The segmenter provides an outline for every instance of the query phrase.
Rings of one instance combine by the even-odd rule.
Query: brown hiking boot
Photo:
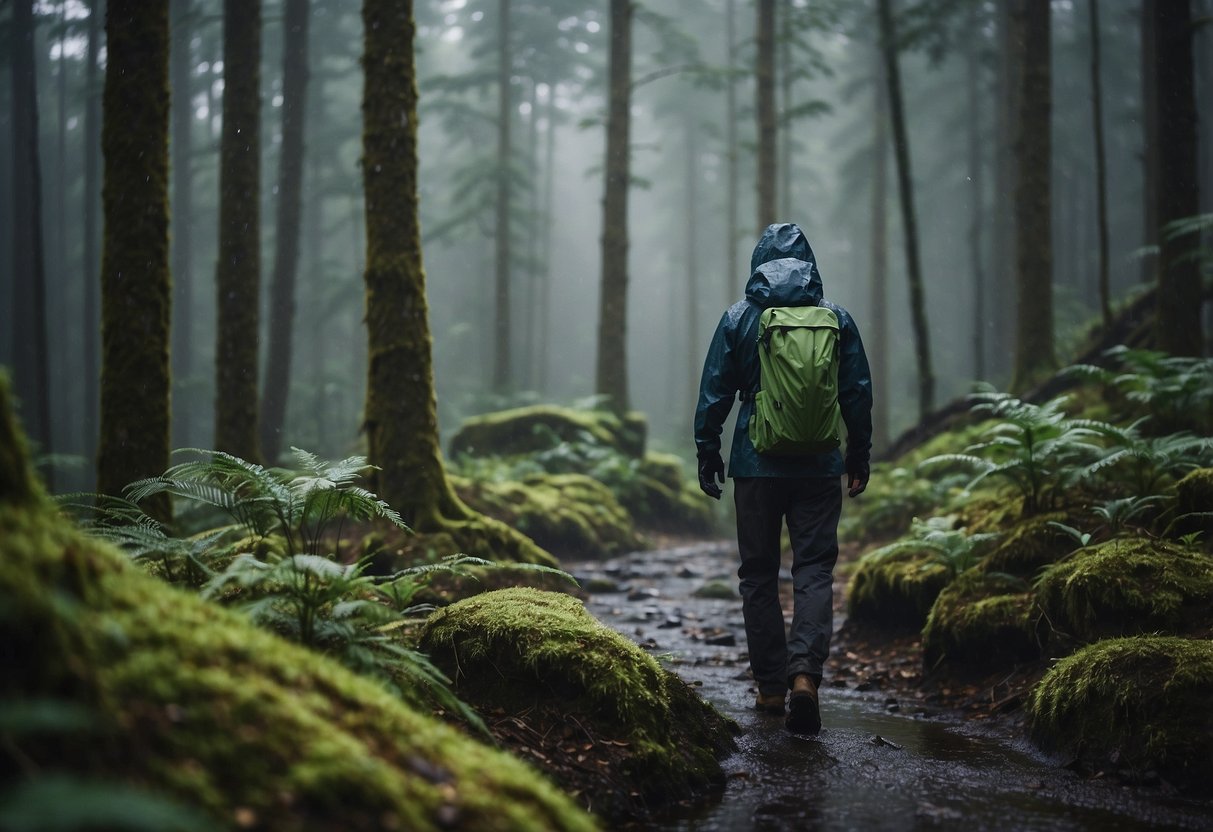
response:
[[[794,677],[789,704],[789,711],[785,724],[789,731],[796,734],[817,735],[821,727],[818,692],[815,683],[807,674],[799,674]]]
[[[784,711],[785,695],[783,692],[775,694],[765,694],[759,691],[756,698],[755,705],[755,709],[764,713],[783,715]]]

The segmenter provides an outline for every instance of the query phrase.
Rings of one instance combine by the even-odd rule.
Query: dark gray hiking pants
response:
[[[837,529],[842,503],[841,482],[834,478],[755,477],[734,479],[740,565],[738,572],[751,668],[759,690],[767,694],[785,691],[796,674],[808,673],[819,685],[832,631],[832,574],[838,555]],[[786,517],[793,554],[794,614],[787,637],[778,592],[781,528]]]

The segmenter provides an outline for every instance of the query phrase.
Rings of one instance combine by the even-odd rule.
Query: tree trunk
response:
[[[628,275],[628,196],[630,169],[631,19],[634,6],[632,0],[611,0],[608,111],[603,209],[602,270],[596,380],[596,392],[607,399],[608,406],[620,413],[630,408],[628,390],[626,338]]]
[[[692,114],[685,115],[685,144],[683,150],[685,156],[684,225],[685,235],[683,256],[686,272],[686,295],[684,299],[686,314],[686,355],[688,362],[683,382],[674,389],[685,395],[684,401],[690,401],[695,398],[702,365],[701,358],[707,345],[700,342],[699,323],[699,299],[698,224],[697,207],[699,203],[698,176],[697,124]],[[686,428],[691,431],[694,427],[688,422]]]
[[[756,63],[757,171],[756,183],[758,234],[762,233],[766,226],[776,221],[777,134],[778,136],[775,102],[775,0],[757,0]]]
[[[172,325],[172,373],[175,384],[172,436],[173,444],[182,447],[193,446],[191,425],[193,409],[185,394],[192,376],[193,320],[196,313],[193,298],[192,249],[193,213],[192,128],[193,124],[191,39],[193,35],[191,0],[170,0],[171,41],[170,51],[171,119],[172,140],[171,149],[172,199],[171,269],[173,282]]]
[[[925,418],[933,408],[934,385],[928,328],[925,310],[923,282],[920,263],[908,139],[904,117],[898,57],[897,38],[889,0],[879,0],[878,7],[881,41],[887,81],[902,218],[909,284],[909,296],[919,382],[919,418]]]
[[[547,391],[549,382],[548,363],[550,324],[551,269],[554,214],[553,207],[555,172],[556,138],[555,84],[549,82],[546,109],[547,120],[545,139],[544,188],[543,207],[540,215],[542,224],[542,263],[540,274],[539,298],[536,313],[537,324],[535,334],[536,388],[543,393]]]
[[[279,459],[290,387],[300,239],[304,144],[308,75],[308,44],[311,0],[286,0],[284,13],[282,130],[275,243],[275,257],[270,290],[270,328],[261,416],[260,448],[266,460],[272,464]]]
[[[1199,241],[1191,236],[1172,238],[1167,231],[1168,223],[1195,216],[1199,211],[1199,172],[1193,50],[1193,31],[1190,3],[1173,1],[1154,4],[1154,19],[1159,168],[1157,201],[1158,233],[1161,248],[1158,274],[1159,304],[1156,333],[1159,348],[1175,355],[1200,356],[1203,350],[1201,273],[1199,261],[1191,255]]]
[[[512,385],[510,279],[510,231],[511,139],[512,105],[511,86],[512,62],[510,46],[510,0],[499,0],[498,43],[498,129],[495,240],[495,316],[494,320],[495,344],[493,379],[493,391],[499,394],[507,393]]]
[[[224,82],[222,134],[220,145],[219,259],[217,269],[217,310],[215,448],[251,461],[258,459],[258,353],[260,286],[259,182],[260,172],[260,0],[224,0],[223,41]]]
[[[986,278],[983,254],[983,229],[986,223],[984,200],[984,187],[982,157],[982,126],[980,57],[978,53],[978,35],[980,23],[977,5],[970,6],[969,22],[972,33],[966,42],[965,48],[968,115],[967,119],[969,180],[971,185],[969,243],[974,296],[973,309],[973,326],[974,378],[980,380],[986,379]]]
[[[97,451],[100,360],[99,264],[98,211],[100,204],[101,99],[99,57],[105,0],[91,0],[87,33],[85,110],[83,130],[84,187],[83,202],[83,261],[81,271],[83,281],[81,330],[83,350],[81,393],[83,397],[81,412],[85,439],[83,452],[86,459],[94,461]]]
[[[735,26],[735,0],[726,0],[726,55],[729,71],[726,88],[726,155],[727,169],[726,216],[726,241],[723,302],[726,306],[732,304],[739,293],[738,275],[734,270],[738,268],[739,166],[736,81],[734,74],[734,57],[737,48]]]
[[[1143,148],[1142,153],[1143,177],[1143,247],[1153,250],[1158,246],[1158,175],[1159,169],[1158,146],[1158,115],[1155,44],[1155,10],[1159,0],[1142,0],[1141,9],[1141,115]],[[1144,284],[1153,285],[1157,282],[1158,266],[1158,254],[1150,253],[1141,258],[1141,279]]]
[[[168,79],[169,25],[167,0],[110,0],[106,23],[107,47],[102,139],[105,164],[103,196],[104,241],[101,271],[102,327],[101,422],[97,491],[116,496],[127,483],[163,472],[169,463],[170,377],[169,354],[171,288],[168,231]],[[170,520],[171,506],[164,495],[147,505],[148,512],[162,521]]]
[[[1015,367],[1012,388],[1018,390],[1026,389],[1055,367],[1053,327],[1052,255],[1051,142],[1051,27],[1049,0],[1025,0],[1014,13],[1012,22],[1017,28],[1017,43],[1022,51],[1018,125],[1015,140],[1017,177],[1015,192],[1015,211],[1018,241],[1016,258],[1017,274]]]
[[[888,187],[888,99],[882,52],[878,47],[874,52],[873,83],[873,161],[871,223],[870,325],[867,329],[867,346],[873,389],[873,449],[878,453],[887,446],[890,437],[888,370],[888,307],[887,298],[888,246],[887,219]]]
[[[777,73],[780,91],[780,102],[778,120],[779,145],[777,153],[776,170],[781,171],[781,176],[776,186],[776,199],[779,217],[786,221],[792,216],[792,190],[795,177],[793,173],[792,134],[793,125],[789,115],[792,109],[793,87],[793,73],[791,51],[791,44],[794,33],[791,17],[793,0],[782,0],[779,12],[782,23],[778,28],[778,66]]]
[[[50,419],[50,380],[46,315],[46,286],[41,173],[38,142],[38,110],[36,90],[34,0],[14,0],[9,26],[11,43],[13,190],[13,326],[12,330],[16,393],[22,404],[22,422],[42,454],[53,453]]]
[[[1096,174],[1096,199],[1099,259],[1098,270],[1098,289],[1104,328],[1111,326],[1112,319],[1109,274],[1109,236],[1108,225],[1106,167],[1102,113],[1103,109],[1102,98],[1100,36],[1097,0],[1088,0],[1090,25],[1092,96]]]
[[[532,77],[529,90],[529,110],[527,120],[527,164],[529,187],[527,192],[529,220],[527,224],[526,245],[527,252],[524,284],[526,289],[518,320],[521,349],[521,369],[519,381],[523,389],[536,391],[536,375],[535,371],[537,330],[540,325],[537,318],[540,289],[539,254],[540,233],[536,223],[541,222],[542,210],[539,185],[540,178],[539,159],[538,110],[538,82]]]

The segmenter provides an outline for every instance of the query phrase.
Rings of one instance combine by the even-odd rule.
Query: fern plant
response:
[[[1097,381],[1115,389],[1145,411],[1154,414],[1156,425],[1164,432],[1186,425],[1207,427],[1213,415],[1213,359],[1177,356],[1154,350],[1134,349],[1121,345],[1105,351],[1104,356],[1112,363],[1113,368],[1082,364],[1067,368],[1067,374]]]
[[[986,533],[968,534],[964,528],[954,528],[955,517],[949,516],[934,516],[924,521],[914,517],[908,536],[878,549],[868,557],[877,560],[887,558],[908,550],[929,552],[934,559],[946,566],[954,577],[974,566],[988,550],[991,543],[1000,536],[996,533]]]
[[[983,440],[967,448],[964,453],[934,456],[919,464],[919,470],[926,472],[953,467],[976,472],[965,488],[971,489],[987,479],[1001,479],[1010,483],[1023,497],[1024,513],[1029,516],[1052,508],[1058,495],[1082,479],[1090,462],[1098,457],[1103,450],[1097,440],[1111,428],[1106,423],[1069,417],[1063,410],[1067,397],[1057,397],[1042,405],[1026,402],[1006,393],[983,391],[969,396],[973,411],[987,414],[994,420],[982,435]]]
[[[1154,494],[1166,477],[1176,477],[1209,464],[1213,459],[1213,443],[1209,438],[1196,436],[1186,432],[1155,436],[1145,436],[1139,427],[1149,419],[1144,417],[1123,428],[1101,423],[1094,429],[1106,441],[1107,447],[1100,457],[1087,467],[1087,474],[1091,476],[1115,472],[1120,481],[1128,480],[1136,495],[1144,496]]]

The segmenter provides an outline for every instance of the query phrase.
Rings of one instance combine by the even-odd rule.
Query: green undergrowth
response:
[[[536,709],[556,707],[564,724],[590,725],[594,738],[627,748],[615,771],[626,778],[629,789],[651,804],[676,800],[724,779],[718,758],[732,748],[732,726],[688,686],[624,636],[598,623],[576,598],[522,587],[482,594],[442,609],[431,617],[422,634],[421,645],[453,679],[458,693],[485,711],[525,715]]]
[[[1037,584],[1037,598],[1054,632],[1064,641],[1088,642],[1103,637],[1153,632],[1177,633],[1208,632],[1213,621],[1213,559],[1205,553],[1156,539],[1125,537],[1080,550],[1045,571]]]
[[[858,622],[872,623],[897,629],[916,630],[922,627],[936,598],[952,578],[951,568],[941,561],[936,553],[926,548],[905,547],[889,553],[874,552],[864,556],[857,564],[848,584],[847,597],[849,618]]]
[[[450,440],[451,458],[467,455],[477,457],[491,456],[504,457],[523,455],[548,450],[560,442],[588,442],[610,448],[627,456],[640,456],[644,451],[647,426],[644,415],[633,412],[621,417],[608,410],[571,408],[544,404],[493,412],[467,419]]]
[[[546,828],[591,829],[594,823],[530,767],[408,706],[375,681],[355,675],[329,659],[256,628],[248,619],[144,573],[109,544],[85,537],[47,505],[36,499],[33,504],[0,503],[0,644],[4,644],[4,673],[0,675],[0,709],[76,709],[89,715],[89,725],[67,731],[21,732],[1,727],[0,768],[31,789],[51,778],[76,777],[75,782],[120,784],[200,813],[221,827],[283,830],[346,829]]]
[[[1110,765],[1141,775],[1155,770],[1183,787],[1204,788],[1213,772],[1213,711],[1208,706],[1209,691],[1213,689],[1213,640],[1160,636],[1138,636],[1100,641],[1056,663],[1028,698],[1031,736],[1045,748],[1066,751],[1100,768]]]
[[[1039,614],[1028,583],[1008,575],[986,574],[971,570],[942,590],[932,606],[922,633],[922,647],[925,667],[931,669],[941,664],[983,667],[1006,665],[1037,658],[1039,654],[1036,627]]]
[[[1190,472],[1175,484],[1176,514],[1172,527],[1176,534],[1200,532],[1206,543],[1213,541],[1213,468],[1202,468]]]
[[[590,477],[580,474],[536,474],[519,481],[482,481],[453,477],[452,482],[460,498],[475,510],[495,517],[532,538],[537,545],[561,559],[605,558],[641,548],[644,542],[634,530],[632,519],[608,488]]]
[[[1056,512],[1015,522],[979,566],[982,571],[994,573],[1005,573],[1024,578],[1036,578],[1043,569],[1067,556],[1079,544],[1055,523],[1070,524],[1076,523],[1067,513]]]

